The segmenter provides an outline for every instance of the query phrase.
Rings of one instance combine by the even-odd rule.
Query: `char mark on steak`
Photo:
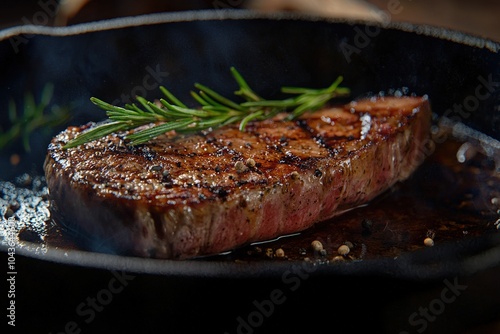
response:
[[[260,241],[303,230],[318,222],[329,219],[348,209],[367,202],[410,175],[424,159],[423,146],[428,138],[430,123],[430,107],[427,99],[420,97],[379,97],[349,103],[343,106],[327,108],[305,115],[298,121],[286,121],[283,113],[274,119],[248,124],[244,133],[234,125],[192,135],[165,134],[144,145],[132,148],[126,144],[125,133],[112,135],[65,151],[62,146],[86,128],[71,127],[52,139],[44,167],[51,196],[66,224],[92,238],[92,250],[99,251],[99,244],[116,253],[145,257],[182,259],[217,253],[256,241]]]

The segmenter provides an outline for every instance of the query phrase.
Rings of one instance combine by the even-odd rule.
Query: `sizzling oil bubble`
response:
[[[361,133],[360,135],[361,139],[365,139],[371,128],[372,121],[369,113],[367,113],[360,116],[361,124]]]
[[[47,234],[47,226],[51,217],[49,209],[48,191],[43,177],[32,177],[28,174],[24,174],[17,178],[15,182],[0,181],[0,243],[5,244],[12,239],[12,235],[15,235],[15,242],[19,243],[20,241],[43,242]]]

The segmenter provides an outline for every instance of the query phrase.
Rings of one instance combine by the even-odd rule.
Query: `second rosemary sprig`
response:
[[[180,133],[197,131],[224,126],[230,124],[239,123],[239,130],[244,131],[249,121],[260,121],[272,118],[282,112],[289,112],[288,120],[292,120],[298,118],[306,112],[319,109],[333,98],[350,95],[350,90],[345,87],[340,87],[343,77],[338,77],[329,87],[322,89],[317,89],[294,87],[283,87],[281,92],[295,96],[281,100],[268,100],[264,99],[254,92],[240,73],[233,66],[230,71],[240,88],[234,93],[245,101],[237,103],[225,97],[206,86],[196,83],[197,92],[191,91],[192,97],[200,104],[200,108],[189,108],[164,87],[159,87],[165,97],[160,99],[158,103],[151,102],[139,96],[135,98],[138,104],[127,104],[123,107],[114,106],[92,96],[91,101],[99,107],[105,110],[109,120],[82,133],[66,144],[63,148],[72,148],[117,132],[133,130],[146,125],[151,126],[136,131],[127,135],[131,145],[143,144],[167,132],[174,130]]]
[[[0,125],[0,150],[1,150],[11,145],[15,145],[18,140],[22,141],[23,147],[26,152],[30,152],[30,138],[36,132],[42,130],[50,130],[66,122],[70,117],[70,107],[63,107],[55,105],[50,106],[54,91],[54,85],[48,82],[42,89],[38,103],[33,93],[29,92],[25,94],[22,106],[16,104],[13,100],[9,101],[8,110],[7,108],[8,121],[4,122]]]

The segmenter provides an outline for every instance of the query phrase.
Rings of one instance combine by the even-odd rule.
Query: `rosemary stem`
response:
[[[130,145],[143,144],[167,132],[174,130],[181,133],[210,129],[235,123],[239,123],[239,130],[244,131],[249,122],[260,121],[272,118],[281,112],[290,112],[287,120],[294,120],[308,111],[314,111],[324,106],[327,102],[336,97],[349,95],[350,89],[340,86],[343,79],[340,75],[330,86],[322,89],[317,89],[297,87],[282,87],[283,93],[296,95],[282,100],[266,100],[255,93],[244,78],[235,68],[231,67],[231,73],[239,87],[233,94],[244,99],[244,102],[234,102],[208,87],[198,83],[194,85],[198,92],[191,91],[192,98],[200,104],[200,108],[190,108],[182,102],[171,92],[163,86],[159,87],[165,98],[160,99],[158,105],[141,97],[136,97],[138,104],[128,104],[123,107],[114,106],[95,97],[91,97],[91,102],[105,111],[111,122],[101,124],[82,133],[66,144],[65,148],[75,147],[82,144],[116,132],[132,130],[145,125],[150,127],[125,135],[131,140]],[[15,116],[15,110],[10,113]]]

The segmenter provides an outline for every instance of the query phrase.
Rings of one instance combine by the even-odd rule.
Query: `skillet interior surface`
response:
[[[119,103],[129,102],[130,95],[139,93],[153,99],[160,84],[172,89],[173,93],[186,101],[193,82],[202,82],[227,95],[231,94],[229,67],[234,65],[262,95],[272,97],[280,96],[276,88],[286,85],[319,87],[328,85],[338,75],[345,76],[345,85],[353,90],[352,96],[357,97],[384,92],[388,94],[397,89],[420,95],[428,95],[434,112],[462,122],[488,136],[498,139],[500,126],[499,45],[493,42],[441,29],[400,24],[368,25],[361,23],[318,20],[287,15],[273,16],[237,11],[230,11],[223,14],[209,12],[157,15],[63,28],[23,27],[19,30],[4,31],[0,51],[3,71],[0,75],[0,101],[12,100],[22,105],[23,94],[28,91],[39,92],[49,82],[55,87],[52,103],[71,106],[71,119],[66,123],[51,131],[33,133],[30,141],[31,152],[21,154],[20,164],[14,165],[8,160],[19,148],[14,146],[1,153],[2,180],[11,181],[26,172],[36,175],[43,175],[42,166],[48,141],[58,131],[68,124],[80,124],[105,118],[104,114],[90,103],[89,97],[94,96]],[[83,252],[74,258],[76,262],[99,266],[104,259],[101,255]],[[139,265],[136,270],[163,271],[165,264],[152,261],[150,266]],[[44,256],[53,260],[67,261],[56,248]],[[486,235],[484,245],[497,236]],[[2,124],[7,123],[8,114],[2,113]],[[456,105],[466,105],[459,112],[452,108]],[[22,34],[23,29],[37,32],[31,35]],[[28,248],[27,252],[38,257],[44,257]],[[121,263],[115,256],[110,262]],[[362,267],[371,267],[368,260]],[[180,269],[185,265],[175,263]]]
[[[11,147],[3,151],[0,158],[1,179],[14,182],[22,174],[41,175],[47,145],[51,137],[66,126],[102,119],[105,115],[88,101],[91,96],[122,103],[142,86],[147,98],[154,98],[160,83],[186,101],[193,82],[201,82],[228,95],[234,91],[228,69],[234,65],[261,94],[270,98],[279,96],[278,87],[289,85],[323,87],[342,74],[354,97],[405,88],[408,92],[420,95],[427,94],[437,115],[443,115],[454,106],[477,102],[468,113],[448,112],[449,116],[494,139],[500,139],[500,60],[497,43],[442,29],[402,24],[379,25],[291,16],[287,14],[270,16],[242,11],[156,15],[62,28],[25,27],[2,32],[0,36],[0,100],[22,102],[25,91],[39,92],[48,81],[55,86],[52,104],[71,105],[72,118],[57,128],[32,134],[29,153],[20,153],[20,163],[14,166],[10,161],[12,154],[20,152],[19,147]],[[478,236],[400,255],[397,259],[385,257],[332,265],[306,265],[302,262],[259,261],[245,264],[217,260],[173,261],[132,258],[28,243],[17,249],[18,272],[36,272],[36,277],[18,277],[20,289],[31,287],[39,300],[27,302],[17,311],[47,325],[43,329],[58,331],[76,324],[76,328],[98,328],[102,330],[133,329],[152,333],[159,322],[132,324],[132,319],[160,319],[166,314],[178,314],[166,324],[171,332],[212,329],[234,332],[293,332],[303,328],[309,331],[327,326],[340,330],[356,330],[368,323],[374,332],[423,329],[408,321],[408,316],[440,294],[449,282],[471,287],[460,302],[447,307],[447,312],[431,325],[436,332],[456,332],[466,324],[488,321],[497,315],[499,305],[493,277],[498,277],[499,233],[482,233]],[[127,287],[122,295],[113,294],[123,307],[106,308],[106,317],[94,309],[93,313],[85,302],[117,278]],[[479,300],[487,310],[482,312],[466,309],[470,318],[455,318],[464,312],[463,307]],[[284,292],[285,299],[276,297],[270,309],[270,293]],[[354,315],[367,321],[345,322],[345,317]],[[329,307],[317,308],[309,306],[326,299]],[[51,302],[55,288],[61,295],[57,302]],[[8,115],[2,112],[1,123],[6,124]],[[191,314],[196,314],[199,321],[191,321]],[[43,310],[49,304],[54,311]],[[123,277],[125,271],[135,274]],[[482,83],[481,96],[476,96]]]

